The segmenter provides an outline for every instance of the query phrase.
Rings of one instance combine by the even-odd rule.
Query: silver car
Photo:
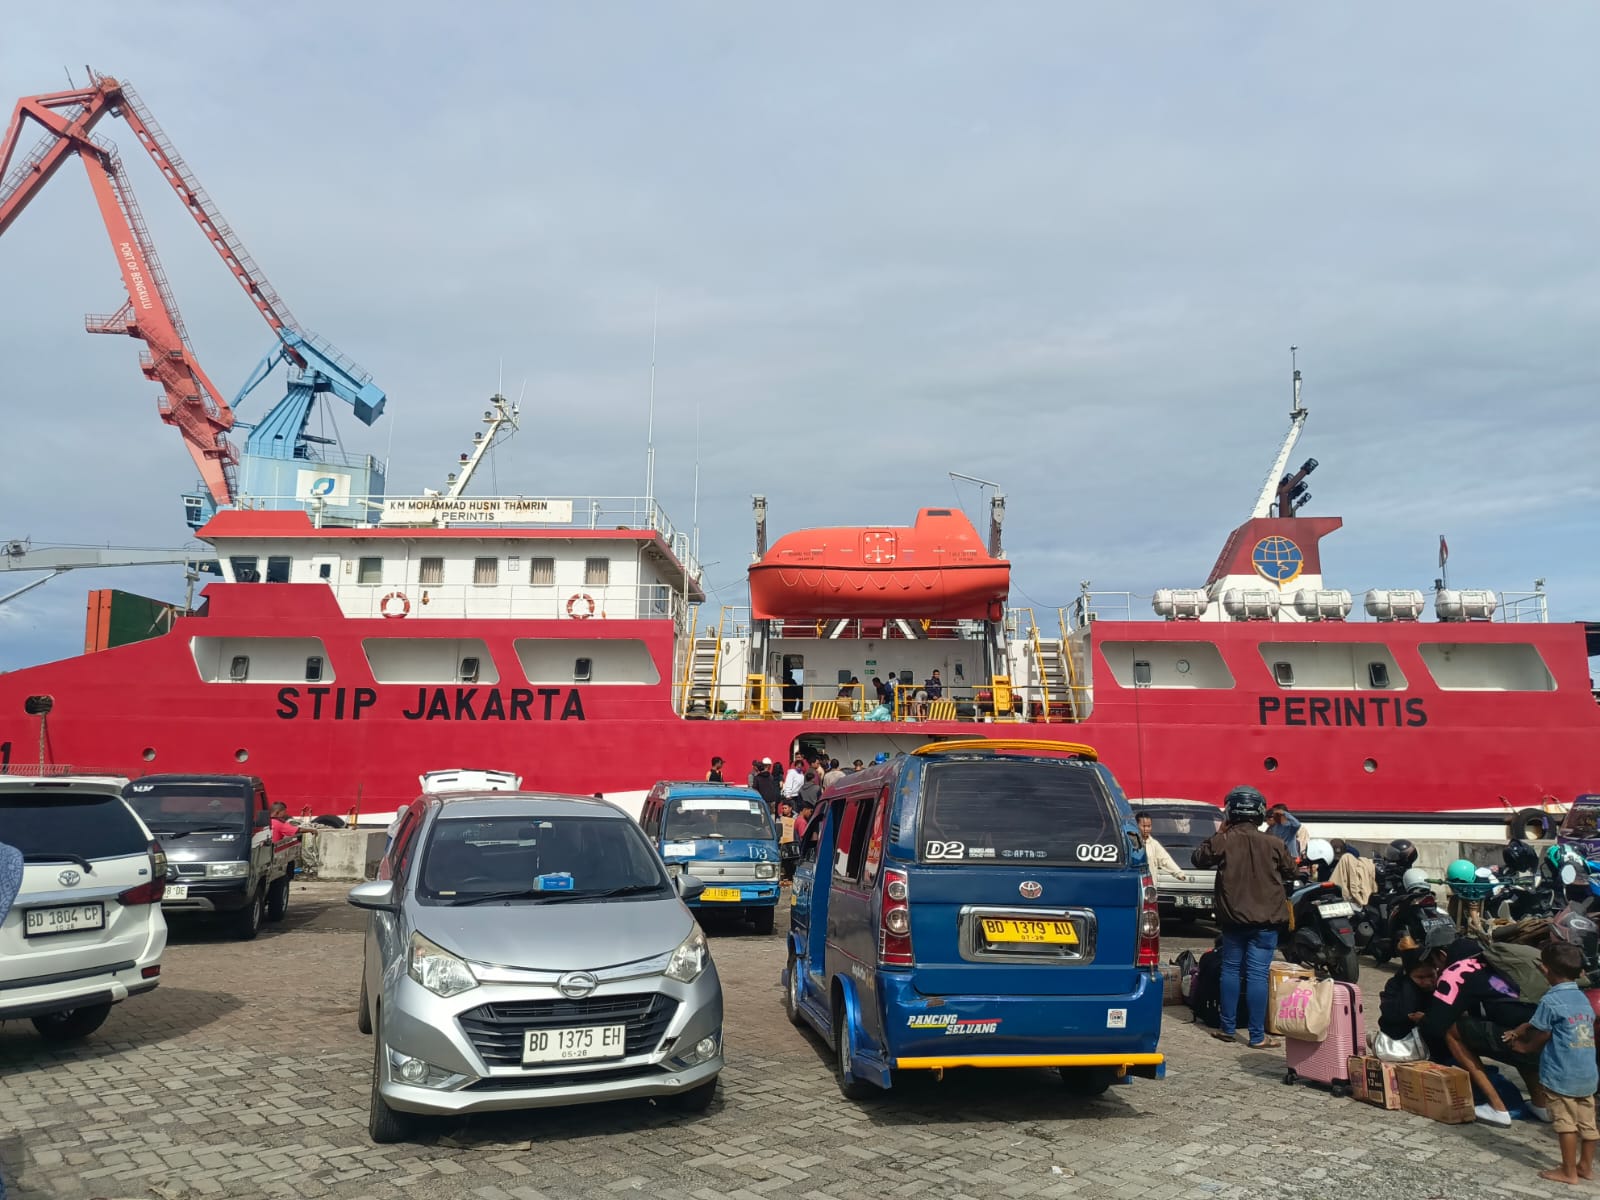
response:
[[[359,1028],[376,1036],[368,1131],[378,1143],[405,1139],[419,1114],[455,1114],[644,1097],[684,1110],[702,1111],[713,1101],[722,1064],[722,989],[704,936],[682,900],[704,886],[690,875],[673,879],[636,823],[618,808],[595,799],[502,791],[423,795],[400,814],[377,880],[352,889],[349,902],[370,912],[358,1014]]]

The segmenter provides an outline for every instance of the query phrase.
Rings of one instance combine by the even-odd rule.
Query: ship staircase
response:
[[[1033,609],[1027,609],[1030,637],[1037,677],[1038,708],[1034,718],[1044,722],[1075,722],[1083,719],[1080,703],[1082,693],[1070,649],[1065,612],[1057,609],[1060,637],[1044,637]]]
[[[720,671],[723,655],[724,632],[729,616],[729,606],[721,606],[714,632],[709,623],[703,636],[698,629],[698,605],[691,619],[689,645],[680,691],[683,715],[715,715],[720,683]]]

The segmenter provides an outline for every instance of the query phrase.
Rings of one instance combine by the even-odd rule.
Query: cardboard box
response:
[[[1399,1110],[1401,1106],[1398,1082],[1395,1069],[1397,1065],[1372,1056],[1353,1056],[1346,1061],[1352,1097],[1388,1110]]]
[[[1429,1063],[1393,1064],[1399,1087],[1401,1109],[1439,1122],[1453,1124],[1471,1123],[1475,1117],[1470,1079],[1463,1069]]]
[[[1160,967],[1163,983],[1163,1006],[1181,1005],[1185,1003],[1181,990],[1181,982],[1179,969],[1174,965],[1169,964]]]
[[[1282,1035],[1282,1030],[1278,1028],[1275,1020],[1281,994],[1292,988],[1297,981],[1315,979],[1315,973],[1311,969],[1287,962],[1274,962],[1269,965],[1269,989],[1266,1026],[1269,1033]]]

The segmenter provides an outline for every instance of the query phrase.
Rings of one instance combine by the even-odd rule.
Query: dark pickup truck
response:
[[[124,795],[166,851],[169,876],[161,909],[169,919],[184,913],[225,914],[238,938],[249,941],[258,934],[264,921],[281,921],[288,908],[291,881],[298,863],[301,844],[298,836],[275,840],[263,781],[250,775],[147,775],[126,785]]]

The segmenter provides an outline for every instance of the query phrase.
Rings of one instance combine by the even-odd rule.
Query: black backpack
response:
[[[1220,953],[1213,948],[1200,956],[1188,1001],[1193,1013],[1193,1020],[1214,1029],[1220,1029],[1220,979],[1222,963]]]

